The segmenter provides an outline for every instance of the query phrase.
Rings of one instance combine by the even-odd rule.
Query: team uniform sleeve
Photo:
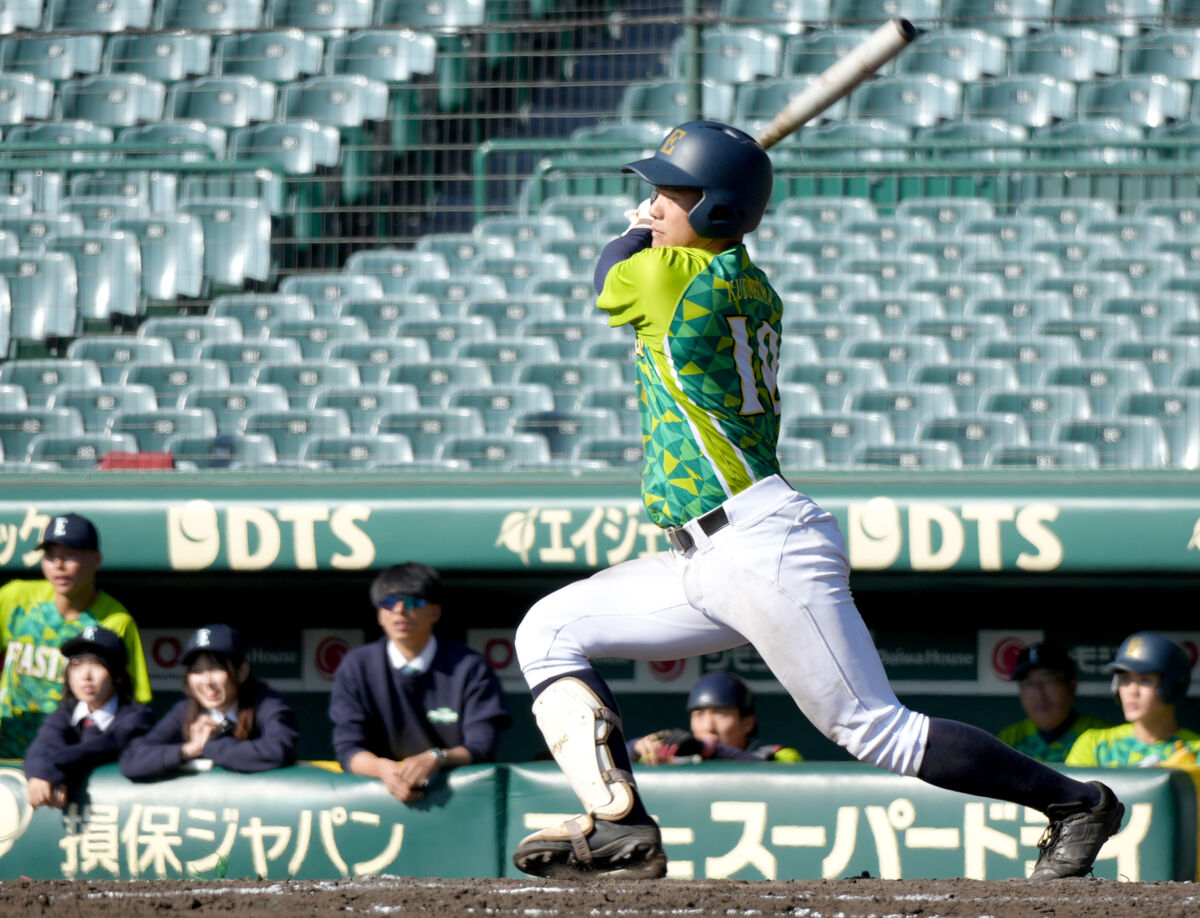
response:
[[[652,234],[648,228],[633,230],[612,240],[600,254],[594,276],[594,285],[597,293],[602,292],[608,273],[615,265],[642,250],[651,246]]]
[[[122,775],[133,781],[151,781],[164,777],[179,768],[182,763],[181,746],[185,740],[184,723],[188,702],[184,700],[177,703],[166,716],[144,735],[132,741],[122,752],[119,759]]]
[[[695,278],[711,260],[711,254],[698,250],[678,248],[650,248],[636,253],[610,268],[597,302],[597,307],[608,314],[610,326],[633,325],[641,339],[660,349],[679,300]]]
[[[139,630],[131,615],[121,607],[121,611],[105,617],[100,623],[104,627],[116,633],[122,638],[127,650],[127,668],[132,684],[134,700],[146,704],[152,699],[152,693]]]
[[[463,706],[463,746],[470,751],[473,763],[490,762],[495,758],[500,732],[510,726],[512,721],[500,682],[486,662],[480,658],[473,667]]]
[[[352,654],[344,658],[336,672],[333,686],[330,694],[329,715],[333,724],[332,739],[336,759],[345,771],[349,773],[349,761],[360,751],[370,751],[376,754],[382,754],[368,748],[367,708],[362,697],[362,691],[358,677],[358,658]]]
[[[232,771],[247,773],[260,772],[292,765],[296,760],[296,746],[299,734],[298,721],[294,712],[282,697],[272,692],[263,695],[256,708],[256,728],[259,735],[253,738],[239,739],[230,735],[216,736],[209,739],[203,748],[202,755],[222,767]]]
[[[1064,762],[1065,766],[1095,767],[1099,765],[1097,754],[1097,748],[1102,736],[1101,731],[1095,730],[1088,730],[1083,732],[1073,744],[1066,756]]]

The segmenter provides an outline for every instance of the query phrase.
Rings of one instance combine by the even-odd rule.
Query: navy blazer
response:
[[[147,733],[154,726],[154,714],[147,705],[131,701],[120,703],[108,730],[102,731],[97,727],[70,723],[75,705],[69,698],[45,719],[25,753],[24,770],[27,777],[45,779],[53,784],[73,783],[87,776],[94,768],[117,760],[122,751],[135,739]]]
[[[252,736],[240,740],[230,734],[214,735],[204,745],[201,757],[231,771],[250,773],[288,766],[296,762],[296,748],[299,732],[296,714],[277,692],[265,687],[254,700],[255,720]],[[148,781],[163,778],[179,768],[183,763],[181,747],[186,740],[186,718],[191,702],[186,698],[177,703],[151,731],[131,744],[120,756],[121,772],[131,781]]]

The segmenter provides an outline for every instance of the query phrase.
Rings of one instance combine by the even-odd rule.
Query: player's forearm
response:
[[[612,267],[651,245],[652,237],[650,229],[636,229],[612,240],[600,254],[594,276],[594,283],[597,294],[601,293],[608,274]]]

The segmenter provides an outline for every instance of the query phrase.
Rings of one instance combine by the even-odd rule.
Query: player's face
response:
[[[202,654],[195,659],[189,667],[186,676],[187,692],[203,707],[209,709],[224,709],[237,702],[239,685],[236,679],[222,663],[210,656]]]
[[[741,749],[746,749],[755,724],[755,715],[742,715],[737,707],[729,706],[714,708],[701,708],[691,712],[690,729],[693,735],[701,741],[714,741]]]
[[[70,657],[67,666],[67,685],[74,697],[78,700],[87,703],[89,709],[94,710],[104,705],[115,694],[115,687],[110,673],[99,657],[92,655]]]
[[[1161,681],[1161,674],[1155,673],[1142,674],[1122,671],[1118,676],[1118,695],[1126,722],[1135,722],[1155,718],[1166,706],[1156,693]]]
[[[1064,674],[1045,668],[1034,668],[1018,683],[1020,702],[1026,714],[1035,724],[1039,730],[1050,731],[1062,724],[1072,710],[1075,699],[1075,680],[1069,680]]]
[[[704,239],[696,234],[688,221],[688,214],[693,206],[700,200],[702,193],[699,189],[686,189],[661,187],[657,189],[649,210],[652,220],[652,247],[703,247]]]
[[[100,564],[101,556],[98,551],[73,548],[51,542],[45,548],[41,564],[43,575],[52,585],[57,595],[71,597],[86,595],[94,589],[95,576]]]
[[[418,652],[427,643],[433,632],[434,626],[440,617],[441,609],[440,605],[404,597],[387,597],[377,611],[379,624],[386,637],[401,649]]]

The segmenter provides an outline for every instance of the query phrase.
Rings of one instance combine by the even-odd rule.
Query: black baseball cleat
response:
[[[665,877],[667,861],[657,825],[623,825],[585,815],[572,818],[559,826],[537,832],[523,839],[513,856],[513,863],[522,872],[539,877],[562,878],[593,876],[651,879]]]
[[[1118,831],[1125,811],[1124,806],[1110,789],[1099,782],[1089,782],[1101,795],[1100,803],[1090,809],[1080,808],[1079,804],[1061,804],[1048,807],[1050,823],[1038,844],[1042,851],[1029,879],[1044,880],[1085,876],[1091,872],[1093,864],[1104,842]]]

